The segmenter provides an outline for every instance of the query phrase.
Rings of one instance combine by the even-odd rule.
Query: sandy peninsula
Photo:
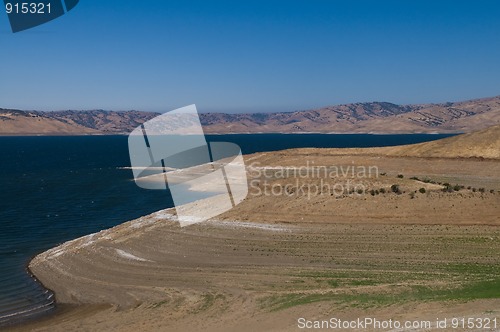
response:
[[[55,315],[17,327],[12,330],[55,331],[81,330],[88,331],[300,331],[300,322],[332,319],[349,320],[370,317],[380,320],[429,321],[435,329],[436,319],[469,318],[500,319],[500,126],[471,135],[455,137],[440,141],[405,147],[368,149],[298,149],[245,156],[250,188],[248,196],[240,205],[212,220],[182,228],[176,223],[175,209],[164,210],[85,237],[71,241],[36,256],[28,267],[46,287],[55,291],[59,308]]]

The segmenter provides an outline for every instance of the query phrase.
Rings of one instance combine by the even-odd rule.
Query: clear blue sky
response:
[[[16,34],[11,33],[6,14],[0,12],[0,107],[49,110],[90,109],[164,111],[194,103],[203,111],[242,112],[290,111],[343,103],[369,101],[388,101],[398,103],[419,103],[453,101],[500,95],[500,1],[319,1],[243,1],[92,0],[82,0],[71,12],[47,24]]]

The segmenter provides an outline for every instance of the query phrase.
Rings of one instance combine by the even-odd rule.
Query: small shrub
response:
[[[399,186],[400,185],[394,184],[391,186],[391,190],[393,193],[400,194],[401,192]]]
[[[484,193],[485,192],[485,188],[479,188],[479,192]]]
[[[419,189],[419,192],[423,194],[426,193],[426,189],[422,187],[422,188]]]
[[[492,189],[491,188],[490,193],[494,193],[494,190]]]
[[[362,195],[364,191],[362,189],[358,189],[357,192],[357,193],[361,195],[361,193]]]
[[[410,199],[414,199],[415,197],[415,192],[412,192],[409,194],[410,198]]]
[[[382,176],[386,176],[386,173],[384,172],[379,174]]]
[[[400,178],[404,178],[404,175],[402,174],[398,174],[397,177]]]
[[[371,189],[370,192],[371,195],[374,196],[375,196],[375,190],[373,189]]]
[[[476,192],[477,190],[474,186],[472,189],[473,192]]]
[[[444,192],[448,192],[459,191],[461,188],[462,187],[458,185],[452,186],[448,183],[444,183],[443,186],[445,187],[441,190]]]
[[[384,188],[380,188],[380,193],[384,194],[385,192],[386,194],[386,189]]]
[[[412,180],[420,181],[420,179],[419,178],[414,176],[414,177],[409,178]]]

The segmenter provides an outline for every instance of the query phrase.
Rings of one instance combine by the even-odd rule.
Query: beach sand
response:
[[[94,331],[283,331],[298,330],[297,318],[315,319],[375,317],[379,319],[432,320],[456,317],[500,317],[500,298],[494,294],[488,299],[480,286],[497,285],[500,247],[500,160],[391,157],[370,154],[354,156],[304,149],[245,156],[250,181],[259,179],[258,187],[278,185],[292,194],[267,196],[250,191],[248,198],[235,208],[209,221],[181,228],[172,209],[161,211],[67,243],[36,256],[28,266],[45,286],[55,291],[57,301],[61,307],[58,314],[12,329],[16,330],[55,331],[79,330]],[[276,173],[284,166],[312,166],[326,167],[377,166],[377,176],[350,179],[365,184],[365,192],[337,195],[321,191],[305,196],[294,192],[301,184],[319,185],[321,178],[284,177]],[[464,185],[463,189],[445,193],[437,182]],[[370,190],[386,188],[388,192],[371,195]],[[389,189],[396,183],[401,191],[398,195]],[[328,181],[345,182],[350,178],[343,176]],[[472,189],[485,187],[484,193]]]

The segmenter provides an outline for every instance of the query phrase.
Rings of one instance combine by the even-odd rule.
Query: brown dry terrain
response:
[[[479,131],[430,142],[401,146],[366,149],[358,148],[334,149],[322,149],[315,155],[320,155],[326,158],[332,155],[345,155],[349,156],[370,155],[393,157],[454,158],[461,158],[500,159],[500,125],[495,125]],[[310,153],[314,153],[315,149],[292,150],[298,160],[302,155],[306,155]]]
[[[62,122],[58,120],[42,116],[34,112],[27,112],[4,110],[0,109],[0,135],[9,135],[38,134],[36,135],[52,134],[71,135],[76,133],[79,134],[99,134],[99,131],[94,129],[85,127],[72,122]]]
[[[51,112],[25,111],[4,109],[0,109],[0,135],[71,135],[122,134],[129,133],[136,127],[159,114],[155,113],[133,111],[121,112],[103,111],[99,110],[91,111],[71,111]]]
[[[337,149],[299,149],[245,156],[251,186],[249,196],[241,204],[214,220],[182,228],[178,224],[173,210],[161,211],[104,231],[69,242],[39,255],[30,263],[30,269],[49,288],[55,291],[60,308],[59,313],[43,320],[14,328],[15,330],[56,331],[78,330],[97,331],[261,331],[299,331],[297,319],[322,320],[334,317],[344,320],[371,317],[381,320],[427,320],[434,324],[437,318],[500,318],[500,158],[492,158],[490,142],[481,140],[488,135],[496,135],[498,127],[478,134],[458,137],[424,145],[382,149],[365,149],[352,153]],[[436,157],[436,151],[457,152],[465,146],[465,142],[476,142],[474,158]],[[419,150],[419,157],[405,154]],[[264,195],[264,188],[271,188],[271,195]],[[498,139],[492,149],[500,149]]]
[[[270,132],[293,133],[309,132],[336,133],[409,133],[421,132],[425,133],[440,132],[472,132],[500,123],[500,96],[490,98],[486,98],[454,103],[409,105],[400,105],[384,102],[358,103],[326,107],[318,109],[284,113],[234,114],[203,114],[201,118],[206,133],[223,133],[240,132],[245,133]]]
[[[294,112],[234,114],[214,113],[201,114],[200,119],[206,133],[301,133],[310,132],[333,133],[449,133],[472,132],[500,123],[500,95],[496,97],[438,104],[400,105],[384,102],[355,103]],[[91,133],[112,134],[127,134],[139,125],[158,115],[158,113],[131,111],[119,112],[97,110],[87,111],[69,111],[43,112],[0,109],[0,135],[43,134],[87,134]]]
[[[60,331],[76,330],[103,331],[203,331],[265,330],[284,331],[297,330],[297,319],[303,317],[310,319],[373,317],[380,319],[408,319],[432,320],[461,316],[486,317],[500,316],[498,293],[498,274],[500,233],[497,227],[439,225],[435,226],[409,225],[334,224],[312,223],[270,224],[215,221],[183,228],[172,222],[165,213],[158,213],[91,236],[74,241],[38,256],[29,266],[46,285],[55,290],[59,303],[81,305],[46,320],[20,329]],[[491,295],[489,287],[496,287]]]

